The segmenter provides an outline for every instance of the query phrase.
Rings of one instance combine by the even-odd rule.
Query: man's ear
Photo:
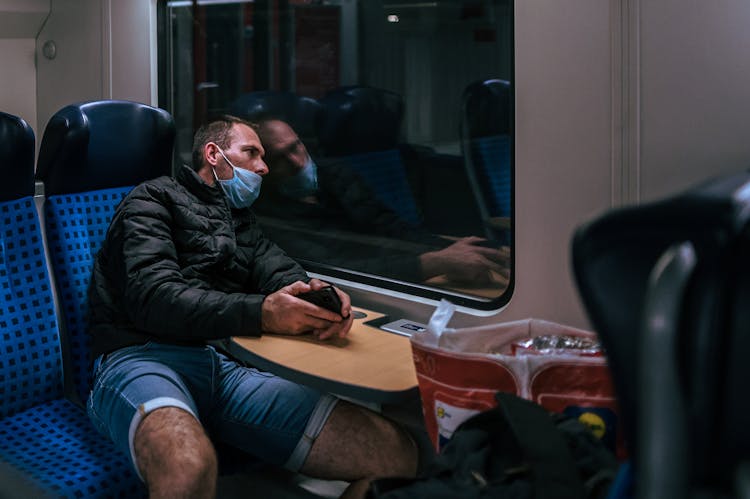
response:
[[[205,161],[212,166],[216,166],[219,160],[220,153],[219,148],[217,144],[213,142],[209,142],[204,145],[203,150],[203,156]]]

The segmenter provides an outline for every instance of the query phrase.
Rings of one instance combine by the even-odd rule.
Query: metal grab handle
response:
[[[681,312],[686,287],[698,260],[692,242],[682,242],[672,246],[664,252],[652,269],[646,294],[638,355],[640,362],[637,375],[639,393],[637,406],[639,430],[636,463],[636,496],[640,499],[686,499],[688,488],[689,438],[684,390],[679,374],[677,352]]]

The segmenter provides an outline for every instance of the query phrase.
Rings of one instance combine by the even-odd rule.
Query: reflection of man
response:
[[[239,448],[261,460],[309,475],[351,481],[346,497],[363,496],[368,477],[413,475],[416,464],[415,445],[402,429],[379,415],[326,394],[241,365],[218,352],[207,343],[234,335],[299,334],[310,331],[320,338],[346,335],[351,326],[349,297],[341,292],[341,313],[333,313],[299,299],[297,295],[325,285],[320,280],[310,279],[301,267],[261,234],[251,209],[266,170],[261,142],[250,124],[233,117],[224,117],[200,128],[195,135],[193,168],[182,166],[173,177],[160,177],[137,186],[118,208],[96,262],[90,290],[91,332],[97,357],[94,385],[88,408],[91,419],[126,454],[147,485],[150,497],[214,497],[218,462],[212,441],[218,441]]]
[[[264,229],[291,255],[300,258],[343,266],[353,269],[415,282],[420,282],[443,274],[451,281],[488,282],[492,271],[506,280],[508,276],[508,248],[498,249],[481,246],[482,238],[467,237],[451,242],[405,221],[381,203],[367,186],[344,164],[329,160],[316,165],[298,136],[288,124],[280,120],[270,119],[259,123],[259,135],[266,151],[266,161],[270,169],[261,199],[256,206],[258,212],[294,223],[314,231],[338,230],[376,235],[394,239],[402,244],[368,245],[350,241],[346,243],[319,242],[312,238],[280,234],[278,230],[267,225]]]

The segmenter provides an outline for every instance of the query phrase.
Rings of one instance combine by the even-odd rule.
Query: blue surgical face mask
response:
[[[299,199],[316,193],[318,189],[317,172],[317,167],[309,155],[303,168],[293,175],[282,180],[279,185],[279,191],[286,196],[292,198]]]
[[[262,181],[262,176],[248,170],[236,167],[226,156],[223,151],[219,149],[221,155],[233,169],[233,178],[226,180],[219,180],[214,169],[214,176],[226,195],[230,206],[234,208],[246,208],[252,205],[259,195]]]

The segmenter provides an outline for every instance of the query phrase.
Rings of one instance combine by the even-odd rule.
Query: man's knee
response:
[[[201,497],[204,492],[210,496],[215,488],[217,469],[217,458],[214,448],[199,421],[190,413],[182,409],[174,407],[165,407],[157,409],[145,416],[137,428],[134,439],[135,458],[139,470],[147,485],[152,496],[159,496],[159,490],[183,491],[194,497]]]

